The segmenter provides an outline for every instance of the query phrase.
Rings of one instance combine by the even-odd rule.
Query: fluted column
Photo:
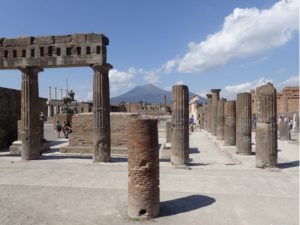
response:
[[[235,101],[226,101],[224,105],[224,145],[228,145],[232,146],[236,145],[236,105]]]
[[[175,85],[172,87],[173,103],[172,121],[173,131],[172,137],[171,160],[172,164],[177,165],[187,165],[189,157],[189,105],[188,96],[189,94],[187,85]]]
[[[212,135],[216,136],[217,130],[217,114],[218,106],[219,96],[219,92],[222,90],[220,89],[211,89],[212,94],[211,111],[211,131]]]
[[[243,154],[247,155],[251,154],[251,134],[252,130],[251,115],[251,94],[249,93],[241,93],[237,95],[236,110],[236,149],[238,154]]]
[[[277,98],[276,90],[270,82],[268,84],[261,86],[256,89],[256,102],[257,106],[256,108],[257,112],[256,135],[256,167],[264,168],[265,167],[277,167],[277,111],[276,96]]]
[[[28,160],[37,159],[40,157],[41,145],[40,122],[38,102],[39,102],[38,76],[39,72],[43,71],[43,68],[33,67],[20,68],[22,75],[21,100],[21,130],[22,150],[21,152],[22,160]]]
[[[210,132],[211,132],[211,108],[212,98],[212,94],[208,94],[206,95],[207,97],[207,131]]]
[[[111,146],[110,123],[110,104],[109,83],[109,79],[108,72],[112,67],[109,63],[104,65],[93,65],[92,68],[94,70],[93,81],[93,162],[110,162],[111,158]]]
[[[219,100],[218,104],[217,121],[217,140],[224,140],[224,106],[226,99],[223,98]]]

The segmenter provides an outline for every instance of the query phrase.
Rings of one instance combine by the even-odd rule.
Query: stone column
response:
[[[171,143],[172,131],[172,122],[170,121],[166,121],[166,143]]]
[[[226,101],[224,105],[224,145],[228,145],[232,146],[236,145],[236,106],[235,101]]]
[[[220,89],[211,89],[212,94],[211,109],[211,131],[212,135],[216,136],[217,132],[217,114],[218,106],[219,96],[219,92],[222,90]]]
[[[208,108],[207,103],[204,105],[204,129],[207,130],[208,130],[207,117]]]
[[[52,98],[51,91],[52,87],[50,86],[49,85],[48,98],[49,102]]]
[[[39,110],[40,112],[39,103],[38,76],[39,72],[43,71],[43,68],[33,67],[20,68],[22,75],[21,100],[21,130],[22,150],[21,152],[22,160],[26,160],[39,159],[41,150],[41,144],[40,123]]]
[[[63,89],[60,89],[60,94],[61,96],[60,95],[60,100],[63,100]]]
[[[237,95],[236,110],[236,149],[238,154],[242,154],[249,155],[251,154],[251,148],[252,150],[251,143],[252,122],[251,117],[251,94],[249,93],[241,93]]]
[[[158,135],[157,120],[149,119],[134,119],[129,122],[127,127],[128,135],[128,215],[132,218],[153,218],[159,216],[159,203],[160,199],[159,192],[159,156]]]
[[[110,104],[109,81],[108,71],[113,67],[109,64],[103,65],[93,65],[92,67],[94,71],[93,82],[93,162],[110,162],[111,158],[111,146],[110,123]]]
[[[188,87],[185,85],[174,85],[172,88],[173,106],[172,119],[172,123],[173,131],[171,145],[172,146],[171,151],[171,163],[176,166],[186,165],[188,164],[189,154],[189,106],[188,95],[189,97]]]
[[[277,122],[276,124],[277,117],[277,113],[276,96],[277,98],[276,90],[271,83],[269,83],[261,86],[256,89],[256,100],[257,108],[256,106],[257,113],[256,136],[256,167],[262,168],[267,167],[277,167]]]
[[[55,100],[57,100],[57,87],[53,88],[55,89]]]
[[[48,105],[48,117],[51,117],[51,106],[49,102]]]
[[[206,95],[207,97],[207,131],[210,132],[211,132],[211,108],[212,98],[212,94],[208,94]]]
[[[224,140],[224,119],[225,121],[224,116],[224,106],[226,99],[223,98],[219,100],[218,104],[217,121],[217,135],[216,139],[219,140]]]
[[[280,120],[279,125],[279,139],[282,140],[289,140],[289,130],[288,123],[282,120]]]
[[[54,109],[53,112],[54,110],[53,114],[56,115],[57,113],[57,105],[54,105],[53,108]]]
[[[204,129],[204,120],[205,118],[204,117],[205,105],[202,105],[200,109],[200,129]]]

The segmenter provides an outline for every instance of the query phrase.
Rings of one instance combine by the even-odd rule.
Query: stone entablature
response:
[[[93,64],[101,65],[106,63],[106,47],[109,43],[109,39],[102,34],[88,33],[90,34],[79,34],[55,36],[26,37],[10,38],[0,38],[0,69],[16,69],[23,67],[34,66],[44,68],[50,67],[89,66]]]

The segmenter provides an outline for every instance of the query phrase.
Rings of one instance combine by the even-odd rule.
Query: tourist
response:
[[[62,129],[62,126],[58,120],[56,126],[56,130],[58,137],[59,139],[60,137],[60,133]]]
[[[72,130],[71,126],[70,121],[66,122],[64,120],[63,132],[66,139],[68,139],[68,135],[72,132]]]

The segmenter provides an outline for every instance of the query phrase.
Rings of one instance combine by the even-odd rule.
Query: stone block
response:
[[[54,36],[38,36],[37,38],[36,36],[33,42],[35,44],[40,45],[44,45],[53,44],[54,42]]]
[[[59,44],[62,43],[68,43],[72,41],[71,35],[59,35],[61,36],[56,36],[54,37],[55,41],[55,43]]]
[[[4,39],[3,44],[3,46],[7,47],[10,46],[27,46],[32,44],[33,37],[20,37],[16,38]]]
[[[72,36],[71,34],[72,42],[73,43],[79,43],[86,42],[87,39],[86,34],[73,34]]]

